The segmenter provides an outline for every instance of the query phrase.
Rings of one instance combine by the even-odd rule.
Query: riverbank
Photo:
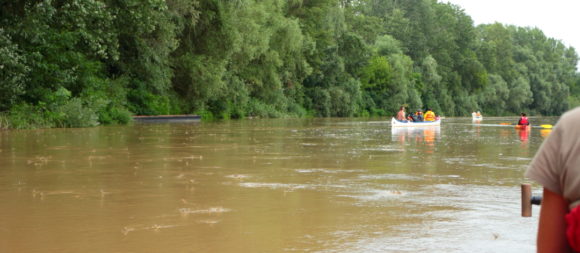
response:
[[[0,114],[0,130],[4,130],[8,129],[9,124],[8,119],[5,115]]]
[[[201,121],[201,116],[197,115],[158,115],[156,116],[133,116],[133,121],[143,123],[178,123],[197,122]]]

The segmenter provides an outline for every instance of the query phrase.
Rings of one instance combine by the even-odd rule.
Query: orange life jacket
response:
[[[425,121],[435,121],[435,116],[434,112],[430,111],[428,111],[425,113],[424,120]]]

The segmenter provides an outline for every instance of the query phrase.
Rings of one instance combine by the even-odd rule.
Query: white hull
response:
[[[399,121],[394,118],[392,118],[391,123],[392,127],[413,127],[432,126],[440,126],[441,120],[432,121],[414,122],[403,122]]]
[[[481,120],[484,118],[481,116],[477,117],[477,116],[471,118],[475,121],[476,120]]]

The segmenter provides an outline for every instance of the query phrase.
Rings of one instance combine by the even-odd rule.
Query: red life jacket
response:
[[[529,125],[529,122],[527,117],[521,117],[518,123],[518,125]]]

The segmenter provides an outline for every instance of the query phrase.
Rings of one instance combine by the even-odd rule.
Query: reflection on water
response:
[[[551,129],[542,129],[541,128],[540,133],[543,138],[547,138],[551,132],[553,130]]]
[[[516,133],[517,132],[520,139],[521,142],[522,140],[522,143],[527,143],[528,140],[531,132],[531,129],[527,128],[525,129],[516,129]]]
[[[428,144],[433,144],[440,135],[440,126],[420,126],[418,127],[397,127],[391,128],[391,130],[393,141],[397,141],[403,144],[406,142],[410,141],[419,143],[420,142]]]
[[[403,128],[391,129],[389,122],[341,119],[255,120],[195,124],[160,124],[80,129],[60,129],[0,132],[0,197],[3,203],[0,213],[0,252],[422,252],[533,252],[538,217],[520,219],[519,184],[524,181],[523,172],[547,133],[535,128],[522,135],[511,127],[500,126],[501,119],[486,119],[486,124],[477,124],[465,119],[448,119],[439,127]],[[553,125],[555,118],[541,118],[534,121]]]
[[[500,137],[505,138],[509,138],[512,134],[515,131],[511,129],[502,129],[498,132],[500,133]],[[517,133],[517,130],[516,131]]]

